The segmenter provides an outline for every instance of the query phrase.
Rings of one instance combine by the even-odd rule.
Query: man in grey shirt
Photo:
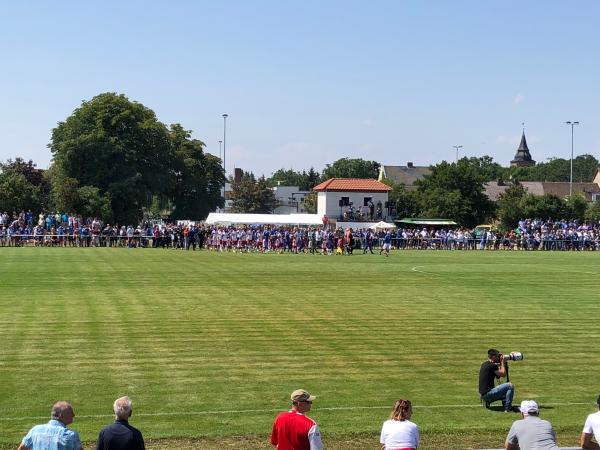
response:
[[[520,407],[522,419],[518,420],[513,423],[506,439],[505,446],[506,450],[543,450],[558,450],[555,433],[551,425],[548,421],[539,418],[539,408],[536,402],[532,400],[523,400]]]

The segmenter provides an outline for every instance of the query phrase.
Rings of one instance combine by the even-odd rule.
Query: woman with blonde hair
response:
[[[409,400],[400,399],[395,402],[389,418],[383,425],[380,440],[382,450],[416,450],[419,443],[419,434],[417,425],[409,420],[412,415],[412,406]]]

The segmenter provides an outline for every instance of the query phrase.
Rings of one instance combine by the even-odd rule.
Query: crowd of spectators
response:
[[[600,250],[600,222],[581,223],[575,220],[571,221],[564,220],[554,221],[550,220],[526,219],[520,221],[516,228],[504,233],[489,227],[470,229],[459,228],[455,229],[399,229],[393,242],[397,248],[406,249],[484,250],[522,250],[563,251]]]
[[[311,411],[313,402],[317,397],[302,389],[298,389],[291,393],[291,410],[279,413],[273,423],[270,439],[272,446],[278,450],[323,450],[323,444],[319,425],[306,414]],[[50,422],[32,427],[21,441],[18,450],[82,450],[82,443],[78,432],[68,427],[73,423],[75,415],[72,405],[64,400],[53,404]],[[559,450],[555,431],[550,422],[540,417],[540,408],[537,402],[532,400],[523,400],[520,407],[515,410],[521,413],[520,418],[514,421],[507,435],[504,446],[504,450]],[[101,429],[96,442],[95,450],[145,450],[145,443],[141,431],[129,424],[133,409],[131,400],[126,396],[115,400],[113,407],[115,421]],[[411,400],[399,399],[394,404],[388,419],[383,424],[379,440],[382,450],[417,450],[420,444],[419,426],[411,421],[413,413]],[[588,414],[579,440],[582,450],[598,450],[600,440],[600,396],[597,397],[597,412]]]
[[[315,253],[328,255],[337,254],[353,254],[354,249],[373,253],[374,248],[412,249],[429,250],[518,250],[567,251],[600,250],[600,222],[526,219],[519,222],[517,227],[507,232],[501,232],[490,226],[478,227],[473,229],[436,227],[404,228],[377,231],[366,228],[354,230],[328,227],[250,226],[211,226],[193,223],[180,224],[146,221],[136,225],[112,225],[95,218],[83,218],[78,215],[59,213],[40,214],[36,217],[29,211],[11,215],[5,212],[0,214],[0,246],[22,246],[27,245],[46,246],[101,247],[147,247],[194,250],[203,248],[214,251],[242,252]]]

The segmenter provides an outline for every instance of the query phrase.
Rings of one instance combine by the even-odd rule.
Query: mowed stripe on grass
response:
[[[0,375],[0,416],[10,418],[46,416],[53,400],[71,399],[80,415],[74,426],[85,440],[93,440],[116,396],[129,394],[140,414],[134,421],[149,438],[181,438],[267,435],[275,410],[286,408],[289,391],[301,386],[320,395],[312,414],[332,440],[349,432],[376,435],[388,412],[379,408],[401,396],[412,399],[415,405],[477,405],[477,370],[489,346],[525,353],[525,361],[510,365],[518,399],[534,398],[550,406],[542,411],[560,431],[578,433],[586,413],[591,411],[597,386],[594,368],[599,358],[593,350],[598,333],[592,321],[598,311],[598,254],[590,253],[395,252],[390,258],[359,254],[348,258],[301,255],[222,254],[163,250],[0,248],[2,291],[0,314]],[[476,408],[423,408],[414,415],[424,434],[474,434],[498,431],[500,444],[513,418]],[[0,443],[16,443],[33,423],[0,420]],[[251,413],[197,414],[210,411],[255,411]]]

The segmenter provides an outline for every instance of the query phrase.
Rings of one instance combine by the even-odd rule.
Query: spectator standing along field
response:
[[[523,418],[513,423],[506,439],[505,446],[505,450],[559,450],[556,441],[555,433],[550,423],[539,418],[539,408],[536,402],[532,400],[525,400],[521,402],[520,410]]]
[[[59,401],[53,405],[51,413],[51,420],[46,424],[34,426],[23,439],[17,450],[81,450],[81,443],[78,433],[66,427],[72,423],[75,415],[71,404],[65,401]]]
[[[583,430],[581,435],[580,442],[581,447],[586,450],[600,450],[600,394],[596,400],[598,411],[589,415],[588,416],[585,422]],[[591,441],[593,436],[596,442]]]
[[[315,421],[309,418],[305,415],[311,408],[313,400],[317,397],[311,395],[306,391],[300,389],[295,391],[291,394],[292,408],[290,411],[279,414],[274,422],[270,441],[276,448],[276,450],[323,450],[319,428]]]
[[[132,414],[132,403],[128,396],[116,399],[113,405],[113,410],[115,414],[115,422],[105,427],[100,431],[96,446],[96,450],[145,450],[144,440],[141,432],[134,427],[130,425],[128,421]]]
[[[416,424],[410,421],[412,414],[412,403],[408,400],[400,399],[395,402],[389,419],[383,423],[380,438],[380,442],[382,445],[382,450],[394,450],[398,449],[407,450],[416,450],[420,442],[420,438],[418,428]]]

